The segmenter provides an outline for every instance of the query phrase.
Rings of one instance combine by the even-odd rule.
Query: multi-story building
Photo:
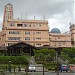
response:
[[[2,38],[3,40],[2,36],[3,38],[2,32],[1,30],[0,35],[0,45],[1,47],[3,41]]]
[[[75,46],[75,25],[73,23],[70,27],[71,37],[71,43],[74,48]]]
[[[71,47],[71,35],[69,34],[61,34],[60,30],[56,28],[53,28],[49,34],[49,39],[51,48],[52,47]]]
[[[0,33],[0,46],[8,46],[12,44],[17,43],[21,41],[22,41],[29,44],[35,46],[35,47],[46,46],[44,45],[48,46],[46,45],[53,47],[71,47],[71,39],[72,37],[72,42],[74,42],[75,40],[75,35],[74,33],[75,29],[74,29],[75,27],[71,26],[70,31],[71,29],[71,34],[62,34],[59,29],[55,29],[51,30],[51,31],[49,34],[48,21],[44,20],[26,20],[18,19],[14,19],[13,14],[13,6],[11,4],[7,4],[5,7],[4,11],[4,15],[3,22],[2,31]]]
[[[48,35],[49,30],[48,25],[48,21],[42,20],[27,20],[17,19],[13,19],[13,8],[11,4],[7,4],[5,7],[4,14],[3,25],[2,29],[3,35],[2,39],[3,38],[2,42],[3,41],[1,44],[5,46],[8,46],[12,44],[17,43],[20,41],[22,41],[26,43],[30,44],[37,47],[45,45],[49,45],[49,33]]]

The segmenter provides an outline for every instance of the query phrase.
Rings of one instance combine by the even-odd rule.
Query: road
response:
[[[43,72],[29,72],[31,73],[27,73],[30,75],[43,75]],[[71,73],[61,72],[63,73],[59,73],[59,75],[75,75],[75,73]],[[44,75],[57,75],[57,73],[47,72],[45,72]]]
[[[27,74],[23,71],[24,72],[18,72],[14,73],[12,72],[10,73],[11,72],[7,72],[4,74],[0,74],[1,75],[25,75]],[[43,75],[43,72],[28,72],[28,75]],[[59,73],[59,75],[75,75],[75,73],[70,73],[63,72]],[[44,75],[57,75],[57,73],[49,72],[45,72]]]

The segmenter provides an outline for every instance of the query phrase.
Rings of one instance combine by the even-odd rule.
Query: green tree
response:
[[[45,61],[49,61],[47,62],[52,61],[53,61],[55,56],[55,50],[51,49],[52,50],[49,50],[46,48],[39,50],[34,50],[35,56],[37,60]]]
[[[61,51],[61,56],[62,60],[65,60],[63,61],[68,60],[69,62],[70,63],[75,63],[74,60],[75,62],[75,48],[63,48],[62,53]]]

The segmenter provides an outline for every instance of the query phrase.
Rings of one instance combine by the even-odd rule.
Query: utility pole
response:
[[[58,51],[57,54],[57,75],[59,75],[59,66],[60,68],[58,61]]]

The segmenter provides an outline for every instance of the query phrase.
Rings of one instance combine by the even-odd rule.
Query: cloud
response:
[[[34,15],[36,19],[43,19],[43,15],[45,19],[49,21],[49,27],[51,28],[56,27],[60,28],[62,32],[65,31],[61,28],[63,27],[64,29],[66,25],[68,27],[69,22],[70,21],[74,23],[74,12],[75,14],[74,7],[74,0],[0,0],[0,11],[1,9],[0,15],[3,15],[4,11],[2,10],[4,10],[4,6],[8,3],[11,3],[13,6],[14,14],[14,18],[18,18],[19,17],[20,19],[22,14],[22,18],[25,19],[25,18],[30,19],[34,19]],[[67,30],[69,30],[67,27],[66,31]]]
[[[2,21],[0,21],[0,32],[2,29]]]
[[[21,11],[23,16],[24,16],[23,19],[25,16],[25,14],[27,10],[27,14],[28,18],[30,16],[37,16],[35,17],[40,16],[43,17],[41,16],[46,15],[46,18],[50,18],[53,14],[58,14],[62,13],[66,10],[70,11],[70,13],[73,12],[72,7],[73,9],[74,1],[72,0],[18,0],[18,3],[17,1],[13,1],[6,0],[5,4],[7,1],[10,2],[11,2],[14,8],[14,17],[16,18],[21,17]]]
[[[1,14],[0,16],[0,31],[2,30],[2,26],[3,18],[2,20],[3,16]]]
[[[71,14],[70,15],[69,11],[66,11],[62,14],[57,14],[59,15],[56,14],[54,15],[48,20],[49,24],[50,30],[53,28],[59,28],[62,33],[66,32],[67,30],[69,33],[69,29],[70,25],[69,24],[72,19]]]

